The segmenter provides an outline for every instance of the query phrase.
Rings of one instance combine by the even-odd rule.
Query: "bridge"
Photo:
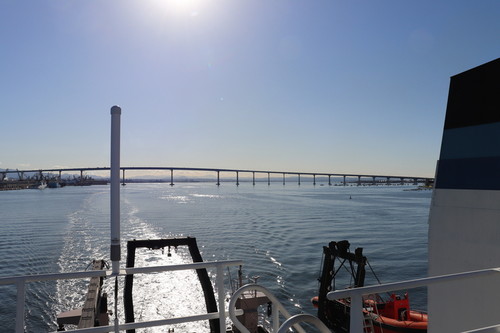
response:
[[[240,174],[250,175],[254,186],[256,183],[256,176],[262,175],[267,176],[267,184],[271,185],[271,176],[278,176],[285,186],[287,176],[296,176],[298,185],[301,185],[301,177],[312,177],[313,185],[316,185],[317,177],[328,177],[328,185],[332,185],[332,178],[341,178],[341,182],[344,186],[348,183],[367,184],[391,184],[395,183],[402,184],[408,183],[417,184],[422,183],[428,186],[434,184],[434,178],[410,176],[380,175],[368,174],[323,173],[309,172],[283,171],[250,170],[240,169],[203,168],[179,167],[121,167],[122,175],[122,183],[125,184],[126,180],[126,171],[138,171],[142,170],[159,171],[170,171],[170,185],[174,186],[174,171],[214,172],[216,179],[216,185],[221,185],[220,173],[231,173],[235,175],[236,181],[236,185],[240,185]],[[73,172],[79,172],[82,180],[84,176],[84,172],[94,171],[101,172],[110,170],[110,167],[86,167],[84,168],[62,168],[44,169],[22,170],[8,170],[0,171],[0,181],[4,180],[8,174],[18,174],[19,180],[23,180],[25,174],[36,174],[43,178],[43,174],[58,173],[57,179],[61,180],[62,173]]]

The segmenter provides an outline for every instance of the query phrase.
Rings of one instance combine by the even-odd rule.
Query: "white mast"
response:
[[[111,109],[111,164],[110,168],[111,174],[110,192],[111,230],[111,240],[110,253],[112,264],[112,275],[118,275],[121,255],[120,246],[120,128],[121,108],[115,105]]]

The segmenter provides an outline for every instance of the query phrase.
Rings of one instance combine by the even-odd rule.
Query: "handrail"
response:
[[[293,325],[298,324],[302,322],[307,322],[313,324],[318,328],[321,333],[331,333],[331,332],[322,321],[318,318],[314,316],[307,314],[298,314],[291,317],[285,321],[277,332],[278,333],[286,333]]]
[[[269,290],[262,286],[254,284],[248,284],[238,289],[232,296],[229,305],[229,316],[233,323],[240,332],[245,333],[250,333],[248,329],[242,324],[237,317],[236,308],[236,302],[240,295],[247,291],[260,291],[272,302],[273,326],[273,331],[282,333],[286,331],[293,326],[294,326],[297,331],[301,333],[305,333],[304,329],[297,325],[301,322],[307,322],[314,323],[319,328],[321,333],[330,333],[330,330],[318,319],[316,320],[309,318],[309,315],[295,316],[291,316],[290,314],[273,294]],[[283,314],[286,320],[280,328],[279,313]]]
[[[150,327],[170,325],[182,323],[192,322],[204,320],[220,319],[219,312],[212,312],[212,313],[197,315],[182,317],[139,322],[118,324],[118,331],[122,331],[132,329],[148,328]],[[80,333],[99,333],[112,332],[116,330],[115,325],[111,325],[107,326],[103,326],[90,328],[71,330],[71,332]],[[237,315],[241,315],[244,314],[243,310],[237,309]],[[225,315],[228,316],[229,312],[225,312]]]
[[[472,278],[500,273],[500,267],[495,268],[492,268],[472,271],[449,274],[442,275],[410,280],[399,282],[388,283],[379,285],[368,286],[350,289],[332,291],[327,294],[327,298],[330,300],[334,300],[351,297],[350,328],[350,333],[363,333],[363,303],[362,296],[365,295],[404,289],[409,289],[441,283]]]
[[[470,330],[462,332],[460,333],[496,333],[500,332],[500,324],[492,326],[486,327]]]
[[[203,262],[187,264],[143,267],[128,268],[119,270],[119,274],[117,275],[110,270],[101,270],[85,271],[62,273],[56,273],[7,277],[0,277],[0,285],[15,285],[17,289],[16,310],[16,318],[15,333],[24,333],[25,327],[25,306],[26,282],[33,282],[55,280],[80,279],[94,277],[116,276],[125,276],[131,274],[145,274],[172,271],[201,269],[206,268],[217,268],[217,277],[215,283],[218,293],[218,298],[219,302],[218,306],[219,312],[198,315],[187,317],[158,320],[145,322],[117,324],[118,328],[113,325],[100,327],[80,329],[71,332],[85,332],[89,333],[106,332],[136,328],[152,327],[185,322],[209,319],[219,319],[220,323],[220,333],[225,333],[225,322],[227,314],[224,310],[225,291],[224,286],[223,274],[225,267],[242,265],[244,261],[238,260],[224,260],[226,261]]]
[[[54,273],[16,276],[4,277],[0,277],[0,285],[5,285],[14,284],[21,280],[27,282],[35,282],[52,280],[71,279],[78,279],[94,277],[105,277],[114,276],[111,270],[94,270],[90,271],[80,271],[74,272]],[[131,274],[146,274],[150,273],[171,271],[209,268],[213,268],[220,265],[227,266],[235,266],[242,265],[244,261],[238,260],[224,260],[226,261],[204,262],[192,263],[188,264],[168,265],[160,266],[138,267],[121,269],[119,276],[123,276]]]

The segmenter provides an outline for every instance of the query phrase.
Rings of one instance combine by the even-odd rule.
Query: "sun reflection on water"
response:
[[[200,314],[206,312],[203,294],[196,272],[193,270],[184,271],[166,272],[154,274],[140,275],[135,275],[134,278],[133,296],[136,321],[154,320]],[[165,250],[163,254],[161,250],[139,249],[136,254],[136,265],[143,267],[151,266],[174,265],[192,262],[189,257],[188,253],[184,249],[172,250],[169,257]],[[209,326],[207,321],[187,324],[178,324],[167,328],[173,328],[177,331],[182,332],[205,332],[209,331]],[[165,332],[167,327],[145,329],[144,332]]]
[[[151,274],[134,274],[133,290],[134,314],[136,322],[182,317],[206,313],[203,292],[195,270],[166,272]],[[107,223],[99,223],[104,219],[95,215],[97,204],[103,198],[96,196],[87,200],[82,209],[74,212],[68,216],[69,227],[64,242],[63,250],[59,259],[60,272],[81,271],[94,259],[104,257],[108,250],[107,227]],[[186,246],[170,250],[166,248],[162,250],[136,249],[135,267],[140,267],[173,265],[193,263]],[[139,210],[124,199],[122,217],[122,249],[126,249],[126,240],[133,239],[151,239],[166,238],[156,233],[150,225],[136,215]],[[64,312],[82,306],[88,286],[88,280],[58,280],[57,285],[57,301],[54,307],[54,313]],[[165,332],[169,329],[179,332],[210,332],[208,320],[186,324],[177,324],[169,327],[163,326],[144,329],[137,329],[136,332],[145,332],[150,333]],[[102,291],[108,294],[108,310],[115,312],[115,282],[113,278],[104,279]],[[123,299],[124,277],[118,279],[118,302],[117,313],[109,317],[111,322],[116,314],[122,323],[124,320]],[[185,198],[177,197],[171,199],[182,202]],[[123,259],[122,266],[126,263]]]

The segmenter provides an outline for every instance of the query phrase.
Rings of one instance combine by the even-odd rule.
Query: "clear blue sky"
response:
[[[439,152],[450,76],[500,57],[500,0],[411,1],[263,0],[109,0],[103,1],[49,0],[0,0],[0,168],[96,167],[109,165],[110,107],[116,104],[122,106],[122,166],[143,166],[211,167],[287,171],[367,173],[424,176],[433,176]]]

